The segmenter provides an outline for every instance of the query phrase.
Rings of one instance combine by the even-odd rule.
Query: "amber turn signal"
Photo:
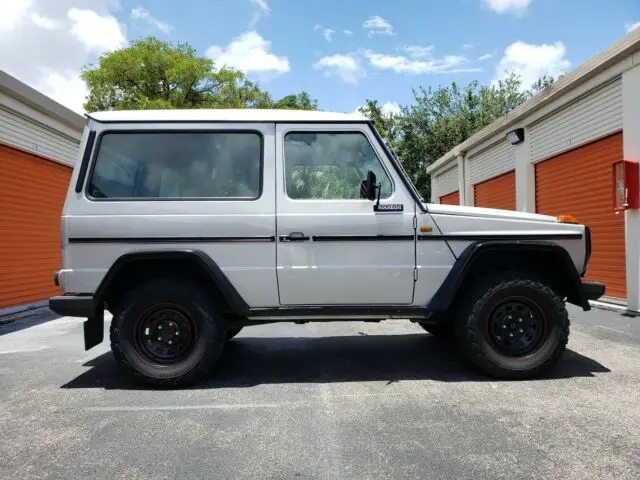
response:
[[[557,215],[557,220],[559,223],[563,223],[578,224],[577,220],[574,216],[570,215],[559,215],[558,217]]]
[[[432,232],[433,228],[434,227],[428,226],[421,226],[420,228],[420,232],[423,233],[428,233]]]

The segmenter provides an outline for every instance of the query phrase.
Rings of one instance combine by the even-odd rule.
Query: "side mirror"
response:
[[[368,170],[366,179],[362,181],[361,186],[361,198],[365,198],[372,201],[376,199],[377,195],[376,195],[378,187],[377,185],[375,172]]]

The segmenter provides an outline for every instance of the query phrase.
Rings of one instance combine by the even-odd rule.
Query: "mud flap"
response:
[[[84,322],[84,336],[85,350],[88,350],[101,343],[104,338],[104,310],[97,311]]]

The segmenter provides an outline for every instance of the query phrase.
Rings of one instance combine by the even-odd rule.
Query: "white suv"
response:
[[[408,319],[421,324],[428,332],[455,340],[464,356],[483,372],[502,378],[523,378],[542,374],[557,362],[565,348],[570,330],[564,300],[589,310],[589,301],[604,294],[604,284],[583,281],[590,253],[590,229],[567,218],[478,208],[425,204],[370,122],[359,115],[281,110],[105,111],[89,115],[61,220],[63,264],[54,280],[66,293],[50,300],[50,309],[62,315],[88,317],[83,330],[86,350],[103,341],[104,309],[112,312],[111,346],[117,360],[137,377],[156,386],[184,385],[204,376],[220,355],[226,342],[244,326],[285,321],[308,321]]]

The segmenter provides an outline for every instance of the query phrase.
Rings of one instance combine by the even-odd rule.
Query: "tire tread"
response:
[[[179,281],[169,278],[159,278],[142,284],[127,293],[114,311],[110,329],[110,339],[111,349],[115,358],[120,366],[137,381],[153,387],[170,389],[191,385],[204,377],[211,369],[221,354],[226,340],[226,329],[224,325],[214,325],[218,317],[215,313],[215,307],[207,294],[199,284],[189,281]],[[137,299],[142,296],[153,295],[165,291],[177,292],[186,298],[191,297],[203,314],[204,321],[208,323],[219,333],[206,339],[208,343],[205,353],[195,366],[186,373],[175,377],[151,377],[138,370],[128,359],[122,349],[121,331],[127,318],[127,311],[134,306]]]
[[[473,293],[463,304],[458,313],[455,333],[463,354],[470,363],[480,370],[494,377],[508,379],[536,378],[542,375],[554,366],[563,354],[568,342],[570,327],[570,322],[564,302],[555,291],[539,280],[530,278],[525,274],[520,275],[516,273],[505,273],[492,276],[481,282],[473,289]],[[559,331],[559,344],[548,358],[538,366],[526,371],[516,370],[508,370],[493,363],[485,354],[476,331],[477,327],[477,318],[486,301],[501,290],[513,287],[525,287],[535,289],[547,296],[552,302],[555,316],[560,325]]]

